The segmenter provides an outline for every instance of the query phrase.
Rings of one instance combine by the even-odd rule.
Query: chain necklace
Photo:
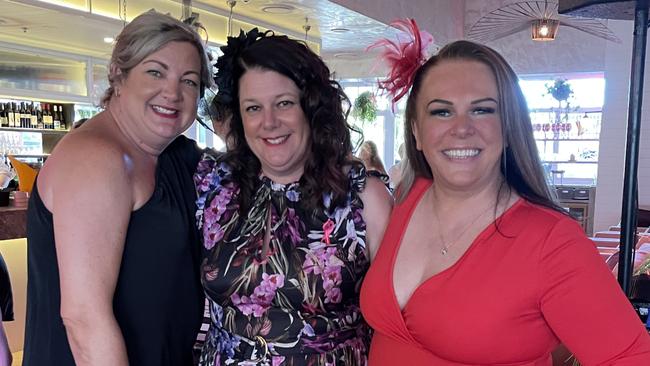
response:
[[[480,214],[468,222],[458,236],[455,237],[453,241],[448,242],[444,239],[441,228],[441,226],[437,211],[434,206],[433,211],[437,226],[439,239],[441,243],[441,248],[440,252],[444,257],[448,252],[451,247],[456,244],[459,239],[465,234],[472,225],[474,223],[481,218],[488,212],[492,205],[488,205]],[[435,199],[435,193],[432,186],[432,192]]]

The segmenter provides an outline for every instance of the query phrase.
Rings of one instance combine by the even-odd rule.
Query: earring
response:
[[[119,88],[115,88],[114,90],[114,94],[117,98],[118,97],[120,96],[120,92]]]

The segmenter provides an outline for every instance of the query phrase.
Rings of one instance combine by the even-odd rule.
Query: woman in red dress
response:
[[[398,203],[394,209],[381,246],[363,284],[361,302],[363,314],[375,331],[370,353],[370,365],[503,365],[536,366],[551,364],[551,352],[561,343],[567,346],[583,365],[650,365],[650,337],[591,242],[586,238],[579,225],[554,202],[538,158],[527,107],[515,73],[503,58],[490,48],[467,41],[457,41],[446,46],[416,69],[407,103],[405,130],[408,167],[397,192]]]

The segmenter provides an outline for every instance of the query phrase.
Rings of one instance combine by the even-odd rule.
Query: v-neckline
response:
[[[480,232],[472,242],[466,251],[452,264],[443,270],[428,277],[417,286],[415,288],[402,308],[400,305],[395,290],[395,266],[398,254],[400,249],[410,221],[417,207],[421,201],[424,195],[433,182],[430,180],[424,182],[420,192],[414,198],[415,202],[409,210],[405,218],[405,227],[402,231],[392,254],[390,269],[390,285],[391,295],[395,309],[398,311],[403,326],[411,338],[404,316],[410,304],[423,287],[430,282],[460,265],[475,247],[489,234],[491,235],[494,230],[493,223],[511,212],[523,202],[523,198],[519,197],[512,205],[505,210]]]

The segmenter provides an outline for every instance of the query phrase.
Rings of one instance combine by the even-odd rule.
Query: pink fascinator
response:
[[[396,41],[388,39],[382,39],[368,46],[366,50],[370,50],[376,48],[384,48],[380,56],[389,66],[390,72],[386,79],[378,82],[379,88],[385,90],[392,98],[393,107],[409,90],[413,82],[415,74],[419,67],[426,61],[427,57],[425,51],[429,45],[433,43],[434,39],[432,35],[425,31],[420,31],[414,19],[401,19],[391,22],[391,26],[404,32],[398,36]]]

